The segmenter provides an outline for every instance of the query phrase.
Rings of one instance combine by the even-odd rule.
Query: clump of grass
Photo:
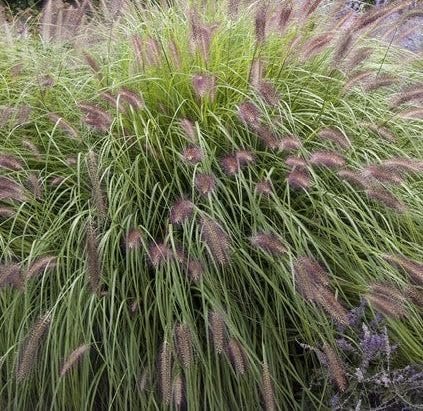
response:
[[[366,324],[375,313],[386,316],[387,328],[400,346],[396,361],[405,365],[422,361],[421,277],[423,189],[420,182],[423,156],[421,109],[421,59],[384,42],[371,40],[367,34],[376,24],[402,8],[398,5],[363,15],[350,27],[327,2],[202,2],[204,7],[177,0],[170,4],[127,4],[120,12],[105,3],[97,10],[86,0],[73,9],[48,1],[42,15],[21,35],[10,20],[1,25],[7,32],[0,42],[2,85],[0,89],[0,316],[8,331],[0,335],[0,371],[7,376],[0,391],[0,403],[11,409],[54,408],[144,409],[162,407],[216,409],[317,409],[328,400],[325,390],[310,383],[316,364],[294,344],[299,340],[316,347],[326,342],[320,354],[339,393],[354,389],[345,356],[341,356],[333,323],[347,334],[353,326],[351,309],[361,297],[367,298]],[[36,325],[23,344],[17,340],[34,312],[52,313]]]

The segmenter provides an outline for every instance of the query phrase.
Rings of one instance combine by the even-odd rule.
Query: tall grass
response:
[[[2,37],[0,52],[0,142],[0,320],[0,406],[7,410],[108,409],[272,409],[288,410],[327,409],[330,383],[317,391],[310,384],[311,372],[319,363],[300,343],[323,347],[335,365],[335,328],[348,326],[348,311],[376,289],[374,284],[388,282],[400,290],[410,286],[421,295],[421,262],[423,258],[423,146],[421,117],[401,114],[421,109],[422,63],[415,55],[366,36],[373,23],[384,18],[383,14],[345,26],[330,4],[307,2],[303,5],[247,4],[220,1],[195,4],[128,5],[120,15],[83,10],[86,16],[70,29],[47,30],[45,24],[59,24],[55,11],[30,28],[31,36],[10,38],[14,25],[7,24],[9,36]],[[389,334],[400,346],[399,363],[422,363],[423,322],[417,305],[404,296],[404,315],[387,318]],[[347,391],[348,377],[338,371],[337,387]],[[371,305],[366,317],[370,321],[380,305]],[[406,274],[412,264],[414,275]]]

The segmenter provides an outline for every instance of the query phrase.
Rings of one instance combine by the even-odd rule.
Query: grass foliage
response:
[[[359,390],[360,385],[349,385],[348,375],[338,375],[338,388],[332,388],[329,380],[317,390],[310,385],[311,372],[320,364],[314,354],[299,345],[323,346],[330,363],[336,356],[335,329],[349,326],[349,311],[366,295],[370,303],[366,316],[369,322],[377,310],[386,316],[390,340],[399,344],[398,364],[422,363],[423,323],[421,315],[423,236],[423,185],[422,58],[370,37],[375,22],[380,25],[391,9],[353,22],[352,29],[327,1],[314,10],[310,1],[290,9],[289,3],[264,5],[217,1],[194,5],[130,5],[120,14],[111,9],[98,14],[87,8],[82,21],[58,25],[57,11],[50,5],[25,35],[17,36],[13,23],[5,23],[0,50],[0,379],[0,408],[9,410],[158,409],[251,410],[263,407],[268,410],[327,409],[332,391]]]

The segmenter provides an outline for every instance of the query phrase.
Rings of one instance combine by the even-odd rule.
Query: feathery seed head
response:
[[[221,354],[224,350],[226,342],[226,327],[224,318],[222,314],[216,310],[212,310],[209,314],[209,320],[208,318],[210,329],[211,334],[214,347],[217,354]]]
[[[296,189],[304,189],[306,190],[310,188],[312,183],[311,178],[311,177],[308,171],[304,169],[299,169],[298,167],[294,167],[296,168],[290,172],[287,179],[288,184],[291,188]]]
[[[163,264],[167,262],[174,257],[174,255],[171,249],[164,243],[153,243],[149,248],[149,255],[150,263],[151,263],[153,267],[157,268]]]
[[[235,155],[225,155],[221,160],[221,165],[225,173],[231,176],[233,176],[237,174],[240,170],[240,165]]]
[[[325,128],[319,131],[319,137],[324,140],[328,140],[333,142],[339,146],[345,149],[349,148],[351,145],[350,141],[348,139],[344,134],[344,133],[337,129],[333,128]]]
[[[238,115],[242,122],[246,124],[247,126],[252,128],[255,129],[260,125],[260,112],[257,106],[250,102],[244,102],[239,105],[238,111]]]
[[[285,137],[281,139],[279,143],[279,147],[282,151],[286,151],[288,152],[300,149],[302,145],[301,140],[297,137],[292,135],[292,136]]]
[[[78,347],[73,351],[71,352],[65,361],[62,367],[60,372],[60,376],[63,377],[73,368],[74,368],[79,361],[86,355],[90,348],[90,346],[86,344],[83,344]]]
[[[264,411],[276,411],[276,404],[274,388],[271,374],[267,363],[263,363],[262,367],[261,384],[261,388],[264,405]]]
[[[420,285],[423,285],[423,263],[413,260],[402,255],[397,254],[397,255],[386,254],[382,256],[388,263],[392,265],[400,268],[404,270],[410,277],[414,282]]]
[[[398,212],[403,213],[407,210],[406,206],[390,192],[388,190],[381,188],[370,189],[366,190],[366,193],[369,198],[381,204]]]
[[[197,140],[197,132],[193,123],[191,120],[184,118],[179,121],[179,123],[185,135],[191,143],[195,143]]]
[[[47,313],[40,317],[31,329],[24,341],[22,342],[18,357],[18,361],[16,371],[16,377],[19,383],[29,376],[37,360],[39,349],[40,349],[43,337],[49,328],[51,321],[51,314]]]
[[[213,193],[216,189],[216,179],[214,175],[210,174],[201,173],[196,175],[195,180],[195,185],[200,194],[205,195],[209,195]]]
[[[25,274],[25,279],[30,279],[34,277],[47,270],[52,270],[56,268],[58,263],[57,258],[56,256],[47,255],[47,256],[42,257],[35,260],[29,267]]]
[[[204,274],[204,267],[201,261],[196,259],[190,259],[188,262],[187,267],[189,275],[192,281],[196,282],[200,281]]]
[[[187,324],[182,324],[180,323],[175,326],[175,331],[174,329],[176,347],[179,359],[181,363],[184,368],[189,368],[193,361],[194,360],[192,342],[192,335],[190,330]]]
[[[228,355],[233,366],[235,370],[238,374],[243,375],[246,373],[248,366],[248,361],[243,348],[241,344],[235,338],[230,338],[228,344],[227,349]]]
[[[272,194],[273,192],[273,186],[270,180],[262,180],[257,183],[255,189],[257,193],[263,195],[268,196]]]
[[[23,170],[23,163],[18,159],[14,156],[9,154],[0,154],[0,169],[2,168],[9,169],[15,171]]]
[[[164,404],[169,404],[171,400],[172,388],[172,380],[171,376],[172,366],[172,355],[171,348],[168,342],[164,341],[161,347],[159,357],[159,385],[161,397]]]
[[[328,345],[326,342],[323,346],[323,351],[325,355],[327,363],[328,370],[331,378],[341,392],[344,392],[348,386],[348,382],[345,370],[345,366],[343,362],[339,357],[333,348]]]
[[[194,165],[199,163],[204,160],[204,155],[200,147],[194,146],[189,146],[183,150],[182,156],[185,161],[189,163]]]
[[[191,217],[194,211],[194,205],[191,201],[184,199],[180,199],[175,202],[170,211],[170,221],[174,224],[182,224],[183,222]]]
[[[201,234],[202,239],[205,243],[213,260],[218,264],[223,265],[221,266],[228,264],[230,260],[230,237],[216,221],[206,216],[202,216],[200,220]]]
[[[313,165],[320,166],[324,166],[330,168],[337,168],[345,166],[345,158],[341,155],[337,153],[328,151],[316,151],[311,154],[310,161]]]
[[[142,237],[141,233],[139,229],[135,227],[136,228],[133,228],[129,229],[124,239],[124,244],[126,248],[127,252],[128,251],[139,249],[139,248],[142,242]]]
[[[0,264],[0,289],[4,287],[10,286],[17,289],[22,289],[24,284],[23,283],[23,279],[21,273],[21,269],[18,263],[11,263],[9,264]]]
[[[209,97],[212,101],[215,97],[216,89],[216,77],[212,75],[204,74],[195,74],[192,78],[192,85],[195,93],[200,99]]]
[[[286,247],[275,234],[271,233],[260,232],[251,237],[250,240],[253,245],[274,256],[280,256],[286,253],[287,249]]]

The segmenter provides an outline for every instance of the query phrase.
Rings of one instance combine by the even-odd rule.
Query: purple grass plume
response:
[[[174,254],[171,248],[164,243],[154,243],[150,245],[148,255],[149,253],[149,258],[151,265],[155,268],[157,268],[174,258]]]
[[[330,141],[334,143],[340,147],[344,149],[348,149],[351,145],[351,143],[348,138],[347,138],[343,132],[335,128],[325,128],[321,130],[320,131],[318,135],[319,135],[320,139]]]
[[[23,164],[19,159],[12,155],[8,154],[0,154],[0,168],[9,169],[14,171],[18,171],[23,170]]]
[[[209,312],[208,318],[209,328],[209,332],[211,336],[214,348],[217,354],[221,354],[224,350],[226,345],[227,335],[226,326],[225,321],[223,316],[218,310],[213,310]]]
[[[210,100],[214,100],[216,93],[216,77],[212,75],[206,74],[195,74],[192,78],[192,83],[193,89],[195,93],[200,99],[209,98]]]
[[[172,389],[172,351],[170,345],[167,341],[164,341],[161,346],[159,357],[158,365],[159,369],[159,389],[161,397],[163,403],[168,405],[171,401]]]
[[[363,180],[368,182],[375,181],[383,183],[388,183],[400,185],[404,182],[404,178],[398,170],[394,167],[381,164],[379,165],[370,165],[364,168],[359,172]]]
[[[340,179],[347,182],[353,186],[357,187],[358,188],[363,189],[367,188],[368,185],[365,180],[359,172],[348,169],[343,169],[338,171],[338,175]]]
[[[197,135],[197,131],[193,122],[186,118],[184,118],[179,121],[180,126],[183,131],[186,138],[192,143],[196,143],[198,138]]]
[[[264,43],[266,34],[266,26],[267,20],[268,8],[266,4],[263,4],[258,7],[255,17],[255,38],[257,43],[260,44]]]
[[[265,361],[262,365],[261,384],[261,389],[264,406],[264,411],[277,411],[275,395],[274,386],[272,378],[268,364]]]
[[[195,180],[195,186],[199,193],[205,196],[209,195],[215,192],[216,188],[216,179],[214,175],[212,174],[200,173],[196,175]]]
[[[184,149],[182,153],[182,157],[184,161],[190,164],[195,165],[203,161],[204,157],[204,154],[201,148],[196,146],[189,146]]]
[[[196,259],[190,259],[187,263],[187,268],[190,279],[196,283],[198,283],[202,278],[204,276],[205,270],[203,263],[200,260]]]
[[[240,170],[240,165],[235,155],[231,154],[229,155],[225,155],[220,161],[220,163],[224,171],[227,175],[232,176],[236,175]]]
[[[289,152],[297,150],[301,148],[302,147],[302,143],[300,139],[296,136],[293,135],[282,138],[279,143],[279,149],[283,151]]]
[[[263,179],[265,180],[260,181],[256,184],[255,191],[260,195],[266,196],[270,196],[274,191],[273,185],[271,181],[267,179]]]
[[[287,179],[288,184],[291,188],[296,189],[302,189],[307,190],[311,187],[312,183],[312,181],[310,173],[305,169],[300,169],[296,167],[296,168],[289,173]]]
[[[310,163],[317,166],[323,166],[329,168],[337,168],[345,166],[345,158],[341,155],[337,153],[329,151],[316,151],[312,153],[311,152]]]
[[[327,342],[323,346],[323,350],[326,360],[326,364],[331,378],[339,390],[339,391],[344,392],[348,386],[348,382],[346,373],[345,369],[345,365],[336,352]]]
[[[407,211],[406,205],[398,199],[389,191],[383,188],[373,188],[366,190],[367,196],[372,200],[400,213],[403,213]]]
[[[271,233],[259,232],[251,237],[250,240],[253,245],[261,249],[267,253],[276,257],[283,255],[287,253],[287,248],[279,238],[275,234]]]
[[[202,216],[200,220],[201,234],[202,239],[205,243],[214,262],[222,266],[228,264],[230,260],[230,253],[231,249],[230,238],[228,234],[224,230],[215,220],[206,216]]]
[[[7,264],[0,264],[0,289],[6,287],[10,286],[11,287],[19,290],[23,289],[24,283],[21,271],[20,265],[17,263],[11,263]]]
[[[16,371],[16,377],[18,382],[21,382],[29,376],[36,364],[39,352],[42,345],[44,335],[46,334],[50,326],[51,320],[51,314],[47,313],[40,317],[32,327],[24,341],[21,344],[18,356]]]
[[[243,347],[240,342],[233,338],[230,338],[228,342],[227,349],[227,353],[230,360],[234,369],[238,374],[243,375],[245,374],[248,368],[248,360]]]
[[[366,293],[366,298],[370,305],[377,311],[387,317],[398,319],[406,316],[407,312],[405,305],[406,298],[400,291],[390,284],[386,283],[377,283],[371,285],[367,294]]]
[[[194,204],[190,200],[182,199],[178,199],[172,206],[170,212],[170,221],[176,225],[181,224],[192,216],[195,208]]]
[[[308,164],[306,160],[298,156],[289,156],[285,159],[285,163],[288,167],[293,168],[298,167],[296,168],[302,169],[306,168]]]
[[[95,130],[105,133],[109,130],[112,123],[113,119],[110,114],[101,108],[101,107],[86,103],[79,103],[78,106],[84,114],[83,120],[87,126],[91,127]]]
[[[63,377],[68,374],[71,370],[71,369],[75,368],[77,364],[81,361],[84,356],[86,356],[90,349],[90,346],[86,344],[82,344],[70,353],[66,359],[63,364],[60,372],[60,376]]]
[[[238,115],[242,122],[252,129],[257,129],[260,124],[260,117],[261,113],[256,105],[252,103],[247,101],[240,104],[238,110]]]
[[[128,251],[138,250],[142,244],[142,235],[139,229],[135,227],[128,229],[128,231],[124,239],[124,244],[127,251],[130,252]]]
[[[423,286],[423,262],[418,262],[402,255],[398,254],[385,254],[381,257],[390,264],[403,270],[404,270],[415,283]]]
[[[184,378],[181,374],[178,374],[174,379],[172,385],[172,401],[177,410],[184,409],[185,409],[186,403],[185,383]]]
[[[94,294],[97,294],[100,290],[100,282],[102,275],[101,259],[97,235],[97,231],[93,224],[89,222],[86,229],[86,253],[87,267],[88,283],[90,291]]]
[[[189,368],[194,361],[193,344],[191,331],[188,325],[180,323],[175,326],[174,333],[176,349],[180,363],[185,368]]]
[[[46,256],[38,258],[33,262],[31,264],[27,270],[24,275],[26,279],[30,279],[35,277],[49,270],[53,270],[57,267],[58,263],[58,257],[50,255],[46,255]]]

